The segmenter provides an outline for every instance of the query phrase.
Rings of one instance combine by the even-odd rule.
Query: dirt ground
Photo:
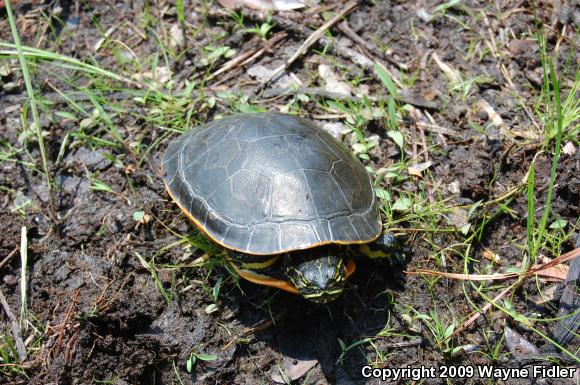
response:
[[[566,367],[577,365],[578,337],[565,342],[570,358],[541,335],[554,339],[557,322],[532,321],[557,317],[563,280],[530,279],[502,304],[527,317],[525,323],[494,307],[447,342],[437,343],[437,320],[455,330],[512,281],[479,283],[404,273],[421,269],[458,273],[487,274],[518,266],[526,249],[528,205],[524,179],[535,157],[535,217],[541,218],[549,187],[553,146],[544,151],[541,95],[543,80],[541,57],[535,36],[538,19],[546,26],[547,51],[556,54],[563,99],[572,87],[579,57],[577,50],[580,7],[576,1],[541,2],[537,10],[527,1],[466,2],[408,1],[360,2],[345,18],[287,69],[284,79],[266,84],[260,97],[256,90],[265,69],[280,67],[325,20],[345,7],[346,3],[328,0],[323,6],[273,13],[267,44],[256,32],[246,31],[268,20],[258,11],[245,8],[232,17],[217,2],[185,2],[183,41],[170,44],[180,17],[173,2],[157,1],[16,1],[13,8],[23,44],[89,62],[130,80],[118,82],[63,66],[57,60],[37,61],[30,71],[40,106],[40,118],[54,191],[51,195],[43,173],[39,146],[29,128],[33,118],[17,59],[0,56],[0,142],[0,287],[13,313],[21,315],[21,230],[25,226],[28,258],[26,278],[28,322],[20,328],[28,356],[19,362],[9,318],[1,312],[2,360],[0,384],[268,384],[280,379],[282,370],[298,384],[374,384],[382,381],[362,377],[362,366],[388,368],[493,365],[512,368],[557,364]],[[405,264],[361,260],[344,296],[323,307],[289,294],[235,279],[220,256],[196,263],[209,245],[167,196],[159,172],[159,160],[169,140],[190,126],[250,108],[294,111],[321,123],[344,123],[349,113],[322,102],[326,83],[319,75],[319,64],[326,64],[356,92],[341,103],[366,115],[361,130],[365,137],[379,136],[363,162],[375,171],[400,165],[402,157],[426,165],[420,177],[401,167],[401,176],[383,178],[378,184],[393,200],[409,196],[415,209],[385,210],[385,223],[405,236],[408,249]],[[549,223],[566,223],[539,252],[549,259],[574,249],[580,211],[580,151],[560,155]],[[398,82],[400,117],[398,126],[406,141],[402,151],[387,133],[388,117],[367,116],[360,92],[385,99],[389,93],[364,58],[378,60]],[[494,380],[474,378],[403,380],[397,383],[573,384],[575,380],[550,378]],[[161,100],[130,84],[153,79],[166,84],[164,93],[176,95],[195,81],[187,96]],[[250,62],[209,77],[230,59],[263,48],[263,52]],[[285,95],[275,92],[295,77],[315,92]],[[0,10],[0,42],[13,42],[5,8]],[[236,51],[206,65],[217,46]],[[516,331],[526,343],[514,348],[505,333]],[[464,254],[465,226],[476,232]],[[250,94],[249,99],[233,99],[225,92]],[[502,258],[497,265],[485,258],[491,252]],[[562,141],[578,147],[578,137]],[[83,89],[92,89],[94,98],[83,96]],[[170,69],[171,76],[162,80],[162,69]],[[470,217],[467,210],[482,201]],[[386,110],[388,106],[377,101],[374,106]],[[352,145],[353,133],[342,139]]]

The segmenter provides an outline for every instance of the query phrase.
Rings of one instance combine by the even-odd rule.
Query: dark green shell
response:
[[[352,154],[349,149],[330,135],[303,118],[279,113],[259,113],[234,115],[195,128],[172,141],[167,150],[163,161],[164,179],[167,189],[180,206],[206,234],[225,247],[250,254],[273,254],[333,243],[347,244],[370,242],[380,234],[381,222],[371,179],[364,167]]]

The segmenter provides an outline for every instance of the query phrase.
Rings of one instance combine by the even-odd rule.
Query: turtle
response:
[[[254,283],[276,287],[285,291],[298,294],[313,302],[325,303],[336,299],[345,288],[345,281],[355,270],[357,257],[383,258],[393,254],[397,241],[391,233],[383,234],[378,202],[371,177],[365,167],[345,145],[307,119],[282,112],[236,114],[195,127],[169,143],[162,162],[163,181],[168,194],[186,216],[211,240],[222,247],[229,262],[239,276]]]

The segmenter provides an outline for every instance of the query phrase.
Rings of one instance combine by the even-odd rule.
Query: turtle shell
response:
[[[196,127],[171,142],[163,159],[164,181],[168,192],[185,214],[214,241],[228,248],[250,254],[266,255],[314,247],[325,244],[346,244],[371,242],[380,234],[382,225],[371,179],[365,168],[346,146],[306,119],[281,113],[256,113],[235,115]]]

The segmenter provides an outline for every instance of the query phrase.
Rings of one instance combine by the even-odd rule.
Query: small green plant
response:
[[[184,0],[176,0],[176,5],[178,20],[180,26],[183,27],[185,24],[185,11]]]
[[[354,348],[361,346],[365,344],[370,343],[374,340],[372,337],[367,337],[369,338],[364,338],[356,341],[347,346],[345,342],[342,339],[338,338],[338,342],[340,346],[341,350],[341,353],[339,357],[336,362],[338,364],[342,364],[342,363],[348,352]]]
[[[165,288],[164,284],[160,278],[158,273],[158,269],[153,260],[149,261],[149,262],[145,260],[143,256],[142,256],[137,252],[135,252],[135,255],[140,262],[143,266],[145,268],[149,271],[153,279],[160,291],[166,303],[168,304],[171,302],[173,294],[173,281],[172,286],[169,290]]]
[[[486,351],[480,351],[480,353],[494,363],[499,361],[503,357],[508,355],[511,353],[502,353],[502,348],[505,338],[505,333],[499,333],[499,338],[493,338],[492,331],[484,330],[482,334],[484,343],[483,345],[486,347]]]
[[[580,66],[576,71],[575,79],[572,86],[567,95],[562,106],[562,130],[565,139],[574,141],[578,144],[580,144],[580,140],[578,139],[580,136],[580,98],[578,94],[580,93]],[[549,133],[550,139],[554,139],[558,134],[558,129],[552,128]]]
[[[198,361],[206,362],[213,361],[217,360],[218,356],[211,354],[200,353],[195,351],[192,351],[189,357],[186,362],[186,368],[189,373],[191,373],[194,367]]]
[[[219,310],[219,296],[220,290],[222,286],[223,279],[224,278],[220,277],[214,286],[212,290],[213,303],[209,305],[204,309],[207,314],[211,314]]]
[[[268,35],[270,31],[274,26],[273,25],[266,22],[267,23],[263,23],[259,26],[257,25],[253,28],[247,28],[243,30],[245,32],[254,33],[258,35],[261,39],[262,40],[267,40]]]
[[[474,89],[474,85],[490,83],[492,81],[491,78],[482,75],[476,76],[469,78],[465,78],[460,75],[459,71],[456,70],[457,80],[451,84],[450,88],[451,92],[457,93],[464,99],[468,97],[473,89]]]
[[[99,192],[103,192],[115,194],[115,192],[108,184],[104,182],[99,180],[92,176],[91,175],[89,179],[91,182],[90,188],[94,191]]]
[[[554,139],[554,152],[550,172],[550,176],[544,210],[536,230],[535,225],[535,166],[534,161],[530,164],[530,168],[528,172],[527,185],[528,214],[527,217],[527,242],[528,252],[525,256],[522,262],[522,271],[527,271],[535,263],[539,250],[543,246],[546,235],[552,200],[554,193],[557,166],[560,157],[563,134],[563,114],[562,105],[560,97],[560,88],[558,78],[552,58],[547,56],[545,50],[545,44],[542,33],[538,33],[538,40],[540,47],[544,77],[545,117],[546,124],[545,143],[547,147]],[[551,134],[555,131],[555,137]]]
[[[24,370],[19,366],[19,360],[15,342],[9,329],[7,327],[0,335],[0,374],[4,374],[8,375],[12,373],[21,376],[25,376],[26,374]]]
[[[397,88],[391,77],[385,67],[378,63],[375,63],[374,67],[374,71],[377,76],[388,90],[390,97],[387,102],[388,120],[387,119],[389,130],[397,130],[398,124],[397,125],[398,117],[397,118],[398,101],[397,103],[398,93]],[[402,138],[399,142],[393,138],[400,147],[402,147]],[[392,137],[392,131],[389,131],[387,134]]]
[[[453,358],[464,346],[457,346],[451,337],[455,330],[456,324],[453,322],[449,324],[445,324],[438,314],[436,310],[430,310],[429,315],[420,313],[415,311],[415,318],[416,318],[422,321],[429,331],[434,340],[435,346],[441,348],[441,350],[447,358]]]
[[[215,64],[222,57],[226,59],[233,57],[236,53],[236,51],[227,45],[217,46],[212,45],[208,45],[203,48],[204,57],[198,63],[202,66],[207,66]]]

